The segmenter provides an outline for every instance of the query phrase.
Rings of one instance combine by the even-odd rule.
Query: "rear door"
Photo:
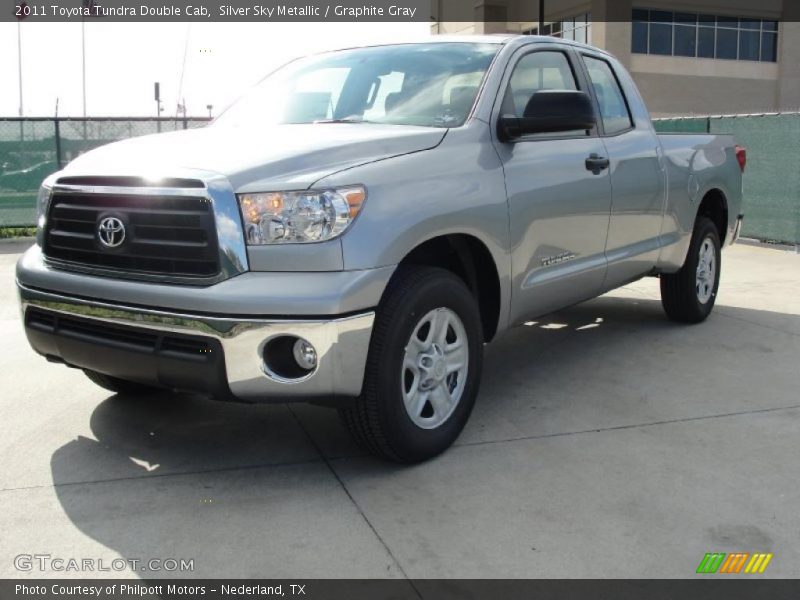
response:
[[[509,205],[513,286],[510,318],[515,323],[597,295],[604,279],[606,266],[604,253],[611,201],[611,186],[607,168],[587,166],[587,160],[594,156],[601,164],[606,152],[597,130],[528,135],[513,142],[494,142],[503,165]],[[535,91],[551,89],[587,91],[588,84],[578,63],[579,57],[563,45],[537,43],[521,48],[509,63],[492,116],[493,128],[501,114],[514,114],[520,118],[529,99]]]
[[[637,122],[631,113],[630,101],[639,98],[629,98],[625,91],[635,94],[632,82],[625,82],[627,75],[614,61],[599,53],[582,52],[582,58],[600,116],[599,127],[606,154],[611,160],[610,176],[612,195],[611,213],[606,250],[608,269],[603,290],[612,289],[644,275],[652,269],[658,257],[660,236],[665,204],[665,174],[662,168],[660,144],[649,123]]]

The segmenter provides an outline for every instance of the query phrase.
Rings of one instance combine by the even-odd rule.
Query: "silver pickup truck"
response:
[[[192,391],[249,402],[307,401],[337,406],[349,430],[364,447],[392,460],[414,463],[446,450],[463,428],[479,392],[483,346],[509,327],[650,275],[659,277],[664,309],[671,320],[697,324],[711,313],[719,281],[721,247],[736,240],[741,223],[742,177],[747,155],[728,135],[657,135],[633,80],[615,58],[593,47],[544,37],[461,37],[343,50],[297,60],[271,74],[206,128],[124,140],[84,154],[44,182],[38,198],[38,241],[17,263],[17,282],[29,344],[46,359],[82,369],[92,381],[116,393],[144,393],[153,388]]]

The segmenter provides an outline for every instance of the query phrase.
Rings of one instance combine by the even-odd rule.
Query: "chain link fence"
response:
[[[127,138],[150,134],[205,126],[209,118],[197,117],[173,119],[132,118],[0,118],[0,227],[29,226],[35,224],[35,201],[38,189],[43,179],[82,153],[102,145]]]
[[[744,180],[744,215],[743,236],[773,242],[800,244],[800,170],[797,166],[800,144],[800,113],[745,115],[658,119],[654,121],[657,132],[672,132],[732,134],[738,144],[746,147],[748,160]]]

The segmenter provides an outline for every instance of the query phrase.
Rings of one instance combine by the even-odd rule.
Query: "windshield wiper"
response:
[[[325,124],[350,123],[371,123],[371,121],[364,119],[360,117],[346,117],[344,118],[326,119],[322,119],[313,121],[314,124]]]

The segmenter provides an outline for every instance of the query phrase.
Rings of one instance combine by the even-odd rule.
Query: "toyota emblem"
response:
[[[107,248],[115,248],[120,246],[124,241],[126,236],[126,232],[124,224],[118,217],[107,217],[100,220],[97,230],[98,238],[101,244]]]

